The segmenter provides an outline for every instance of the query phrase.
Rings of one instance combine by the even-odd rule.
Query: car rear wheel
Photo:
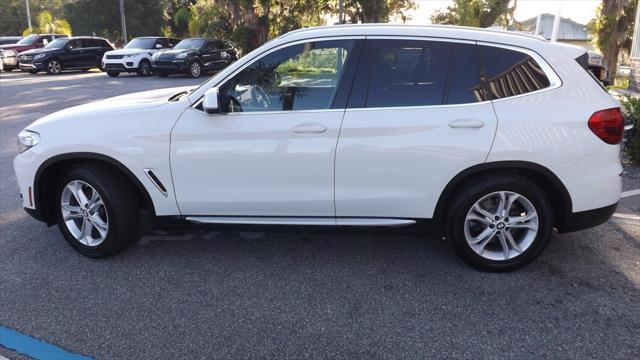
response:
[[[147,60],[141,60],[138,67],[137,71],[137,75],[146,77],[151,75],[152,71],[151,63]]]
[[[196,60],[189,65],[188,75],[192,78],[197,78],[201,76],[202,72],[202,66],[200,62]]]
[[[461,258],[470,265],[484,271],[500,272],[516,270],[529,263],[539,256],[548,243],[553,226],[553,212],[551,204],[546,195],[536,184],[521,176],[504,174],[491,176],[481,180],[468,182],[459,193],[455,194],[447,212],[446,235]]]
[[[60,73],[62,69],[62,66],[59,60],[55,59],[52,59],[47,62],[46,67],[46,72],[51,75],[56,75]]]
[[[118,77],[120,73],[118,72],[107,72],[107,75],[111,77]]]
[[[57,187],[57,201],[53,202],[57,206],[58,225],[67,242],[82,255],[94,258],[98,258],[116,254],[139,238],[140,218],[135,190],[123,177],[98,164],[87,163],[83,165],[70,168],[65,174],[60,177]]]

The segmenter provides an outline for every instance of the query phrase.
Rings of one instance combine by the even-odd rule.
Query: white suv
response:
[[[298,30],[282,36],[253,51],[196,89],[168,89],[125,95],[60,111],[34,122],[18,135],[22,152],[13,161],[27,212],[50,225],[57,224],[68,242],[84,256],[99,257],[115,254],[137,239],[142,215],[149,213],[157,225],[172,222],[218,225],[281,225],[331,227],[416,228],[442,231],[465,261],[480,269],[505,272],[522,266],[537,257],[549,241],[553,228],[564,233],[604,223],[615,210],[621,190],[620,142],[624,131],[619,105],[585,69],[588,56],[584,50],[520,34],[455,27],[376,25],[347,25]]]
[[[116,77],[122,72],[134,72],[141,76],[148,76],[152,74],[151,58],[153,54],[159,51],[171,49],[180,41],[179,39],[162,37],[139,37],[133,39],[126,44],[124,48],[111,51],[105,53],[102,59],[102,68],[110,77]]]

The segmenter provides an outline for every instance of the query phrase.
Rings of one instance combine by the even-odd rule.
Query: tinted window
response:
[[[72,49],[74,49],[82,47],[82,45],[81,40],[78,39],[68,40],[67,46],[68,46]]]
[[[227,48],[224,42],[222,41],[215,41],[215,48],[221,50],[222,50]]]
[[[342,75],[344,66],[352,53],[355,44],[355,40],[337,40],[316,42],[294,45],[273,52],[257,60],[226,83],[220,90],[223,111],[266,111],[330,109]]]
[[[215,47],[213,42],[208,42],[205,46],[203,50],[206,52],[211,52],[215,50]]]
[[[521,52],[497,47],[487,46],[480,46],[482,56],[485,70],[484,75],[486,79],[488,91],[493,99],[502,98],[526,93],[542,89],[549,86],[550,82],[541,67],[537,64],[533,58],[526,54]]]
[[[371,74],[367,97],[366,107],[413,106],[442,104],[444,95],[451,45],[445,42],[402,40],[375,40],[371,44],[369,59],[371,68]]]
[[[459,104],[470,103],[487,100],[485,92],[481,84],[481,63],[478,45],[456,43],[452,43],[452,56],[450,64],[450,70],[447,95],[446,94],[445,104]]]

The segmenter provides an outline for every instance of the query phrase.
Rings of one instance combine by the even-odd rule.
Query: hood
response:
[[[137,54],[145,52],[147,52],[151,53],[158,50],[152,49],[145,49],[133,48],[130,48],[126,49],[119,49],[105,52],[105,55],[120,55],[133,54]]]
[[[25,52],[20,53],[20,55],[35,55],[41,53],[46,53],[58,50],[61,50],[59,49],[55,49],[51,48],[49,49],[39,48],[35,48],[37,49],[32,49],[24,51]]]
[[[173,49],[169,50],[163,51],[159,57],[165,58],[178,56],[177,55],[179,54],[192,52],[194,53],[198,50],[190,49]]]
[[[35,46],[31,45],[24,45],[10,44],[6,44],[4,45],[0,45],[0,49],[7,50],[15,50],[19,52],[26,50],[31,49]]]
[[[194,88],[193,86],[185,86],[183,87],[168,88],[128,94],[114,97],[65,109],[46,116],[31,124],[28,128],[37,127],[41,125],[59,121],[63,121],[67,118],[77,119],[81,118],[88,122],[93,118],[108,114],[137,111],[161,106],[169,103],[168,99],[173,95]]]

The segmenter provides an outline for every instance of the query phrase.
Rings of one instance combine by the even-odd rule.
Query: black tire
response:
[[[140,235],[140,213],[135,189],[125,178],[100,164],[92,163],[84,163],[68,169],[58,180],[55,193],[56,198],[51,203],[56,205],[58,225],[67,242],[82,255],[93,258],[99,258],[113,255],[121,251],[131,244],[135,243]],[[107,234],[103,241],[96,246],[88,246],[82,243],[74,237],[65,223],[60,205],[63,191],[66,185],[77,180],[84,182],[95,189],[102,199],[108,222]]]
[[[197,60],[195,60],[190,63],[188,68],[187,71],[187,76],[191,78],[199,78],[202,74],[204,70],[201,63]]]
[[[475,181],[469,181],[460,186],[458,191],[449,203],[446,213],[446,236],[453,246],[456,252],[466,263],[479,270],[493,272],[506,272],[518,269],[526,265],[538,257],[547,245],[551,236],[554,220],[553,208],[545,192],[538,186],[526,178],[515,174],[494,174]],[[485,196],[500,191],[506,191],[516,193],[527,199],[533,206],[538,216],[538,222],[537,233],[528,247],[520,253],[507,260],[494,260],[481,256],[472,249],[465,237],[465,220],[473,205]],[[488,243],[492,246],[499,246],[499,238],[497,236]],[[509,225],[503,231],[511,231]]]
[[[156,75],[160,77],[168,77],[168,73],[165,72],[155,71]]]
[[[121,74],[118,72],[107,72],[107,75],[111,77],[117,77]]]
[[[49,75],[55,75],[59,74],[62,70],[62,65],[59,60],[55,59],[51,59],[46,63],[45,67],[46,71]],[[56,67],[55,63],[56,64],[58,65]]]
[[[144,59],[140,61],[137,71],[136,71],[138,76],[141,76],[146,77],[151,75],[152,73],[152,68],[151,64],[148,60]]]

